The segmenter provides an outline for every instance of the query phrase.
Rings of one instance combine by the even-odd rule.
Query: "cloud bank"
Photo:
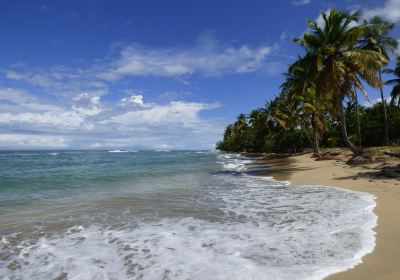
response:
[[[117,80],[127,76],[155,76],[174,77],[192,75],[197,74],[205,76],[217,76],[234,73],[238,74],[243,73],[255,72],[266,66],[264,64],[267,57],[271,52],[273,48],[269,46],[252,47],[244,45],[238,47],[226,46],[221,44],[214,39],[208,37],[199,39],[195,46],[187,48],[146,48],[135,44],[116,46],[114,51],[115,53],[111,59],[105,63],[98,65],[96,71],[98,77],[105,80]]]
[[[5,133],[0,134],[0,148],[45,148],[70,149],[92,148],[97,149],[110,147],[151,149],[162,148],[189,148],[194,146],[198,148],[210,149],[222,128],[218,120],[202,118],[198,115],[203,111],[218,108],[220,104],[213,104],[178,101],[172,101],[166,104],[146,103],[142,95],[127,95],[115,102],[105,102],[98,96],[93,97],[88,94],[83,94],[73,99],[71,104],[63,105],[45,104],[35,96],[29,94],[22,90],[6,88],[0,88],[0,129]]]
[[[8,79],[22,82],[47,89],[54,89],[65,92],[84,89],[99,90],[106,88],[111,82],[115,82],[125,78],[144,77],[163,77],[179,79],[183,77],[190,77],[196,75],[206,77],[217,77],[230,74],[240,74],[261,71],[267,74],[274,71],[268,68],[274,63],[266,63],[275,48],[274,46],[264,45],[254,47],[247,45],[234,46],[222,43],[209,34],[205,34],[198,37],[194,45],[185,47],[153,48],[134,43],[128,44],[114,44],[111,51],[106,57],[81,68],[73,68],[65,66],[58,66],[47,68],[41,68],[27,67],[23,64],[2,71]]]
[[[135,43],[113,44],[109,53],[104,57],[77,67],[62,65],[50,67],[40,67],[30,66],[25,63],[17,63],[7,68],[0,69],[2,75],[0,79],[0,149],[21,148],[99,149],[116,148],[155,149],[159,148],[186,149],[195,148],[210,149],[221,136],[225,123],[222,119],[204,117],[203,112],[216,109],[222,105],[215,103],[187,101],[192,98],[189,92],[179,93],[172,89],[158,93],[162,100],[148,102],[143,91],[130,88],[136,79],[170,79],[177,83],[184,85],[194,77],[210,78],[256,72],[268,72],[268,66],[277,67],[272,63],[266,64],[275,47],[266,45],[253,46],[245,45],[233,45],[220,42],[211,34],[202,34],[192,46],[168,47],[148,47]]]

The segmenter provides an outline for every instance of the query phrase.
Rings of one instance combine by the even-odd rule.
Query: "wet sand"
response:
[[[280,180],[288,180],[294,184],[310,184],[334,186],[345,188],[357,191],[368,192],[377,197],[377,205],[374,212],[378,215],[378,224],[375,230],[377,233],[376,245],[375,249],[371,254],[364,256],[363,262],[352,269],[335,274],[327,278],[330,280],[350,280],[363,279],[396,280],[400,279],[400,167],[400,160],[389,158],[381,159],[376,163],[370,164],[363,166],[352,167],[343,162],[351,156],[346,152],[341,149],[338,157],[344,161],[334,160],[316,161],[310,154],[306,154],[277,159],[267,160],[267,163],[271,165],[270,169],[271,171],[266,174]]]

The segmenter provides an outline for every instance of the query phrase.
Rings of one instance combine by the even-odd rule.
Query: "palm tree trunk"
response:
[[[304,125],[301,125],[301,129],[302,131],[305,135],[307,139],[313,148],[314,146],[314,144],[311,138]]]
[[[344,141],[346,146],[352,151],[354,156],[357,156],[362,154],[362,149],[357,147],[352,143],[348,137],[346,125],[346,121],[344,109],[343,104],[341,99],[340,98],[337,102],[338,109],[339,113],[340,123],[342,135],[342,137]]]
[[[319,145],[319,135],[315,118],[314,114],[312,114],[312,121],[314,132],[314,148],[315,152],[314,153],[319,157],[321,157],[321,153]]]
[[[383,89],[382,80],[381,70],[379,70],[379,78],[381,83],[380,87],[380,91],[382,103],[382,107],[384,118],[384,143],[385,145],[389,145],[388,126],[387,114],[386,105],[386,101],[384,97]]]
[[[356,88],[354,85],[354,89],[355,105],[357,121],[358,135],[359,141],[359,145],[361,148],[361,131],[360,122],[358,106],[358,98]]]
[[[319,145],[319,135],[317,130],[315,128],[314,136],[314,140],[315,148],[317,155],[320,158],[321,157],[321,153]]]

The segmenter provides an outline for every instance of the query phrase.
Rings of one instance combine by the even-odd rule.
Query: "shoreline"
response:
[[[400,177],[396,177],[389,173],[381,173],[381,169],[398,171],[400,160],[389,159],[365,166],[349,166],[344,161],[350,156],[346,150],[339,150],[343,161],[330,160],[318,161],[311,157],[311,153],[279,158],[261,160],[269,165],[269,171],[266,175],[271,176],[278,180],[286,180],[296,185],[323,185],[337,187],[357,191],[370,193],[376,197],[376,206],[374,211],[378,218],[378,223],[374,230],[376,233],[376,245],[373,251],[362,258],[362,262],[351,269],[334,274],[324,279],[331,280],[347,280],[364,279],[395,280],[400,279],[400,265],[397,263],[400,258]]]

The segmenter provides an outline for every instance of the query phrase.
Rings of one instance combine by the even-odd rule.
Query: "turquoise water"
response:
[[[123,201],[127,204],[148,199],[168,191],[169,195],[184,187],[186,193],[190,194],[190,189],[201,186],[204,175],[217,171],[218,167],[214,159],[216,155],[210,153],[182,151],[178,152],[155,152],[149,151],[118,153],[111,153],[107,151],[20,151],[16,152],[0,152],[0,211],[1,217],[0,232],[15,231],[20,226],[29,225],[33,221],[44,222],[41,215],[64,216],[90,210],[98,210],[97,204],[119,199]],[[124,202],[112,206],[112,208],[125,207]],[[10,220],[2,220],[10,214]],[[15,219],[16,215],[22,218]],[[24,217],[29,217],[28,222]]]
[[[260,168],[256,163],[240,156],[206,151],[148,151],[112,153],[107,151],[9,151],[0,153],[0,278],[5,279],[261,279],[321,279],[329,274],[349,268],[360,262],[362,256],[373,249],[375,237],[372,229],[376,223],[376,217],[372,211],[375,205],[374,198],[368,194],[320,186],[294,186],[287,182],[280,182],[267,177],[252,176],[250,171]]]

